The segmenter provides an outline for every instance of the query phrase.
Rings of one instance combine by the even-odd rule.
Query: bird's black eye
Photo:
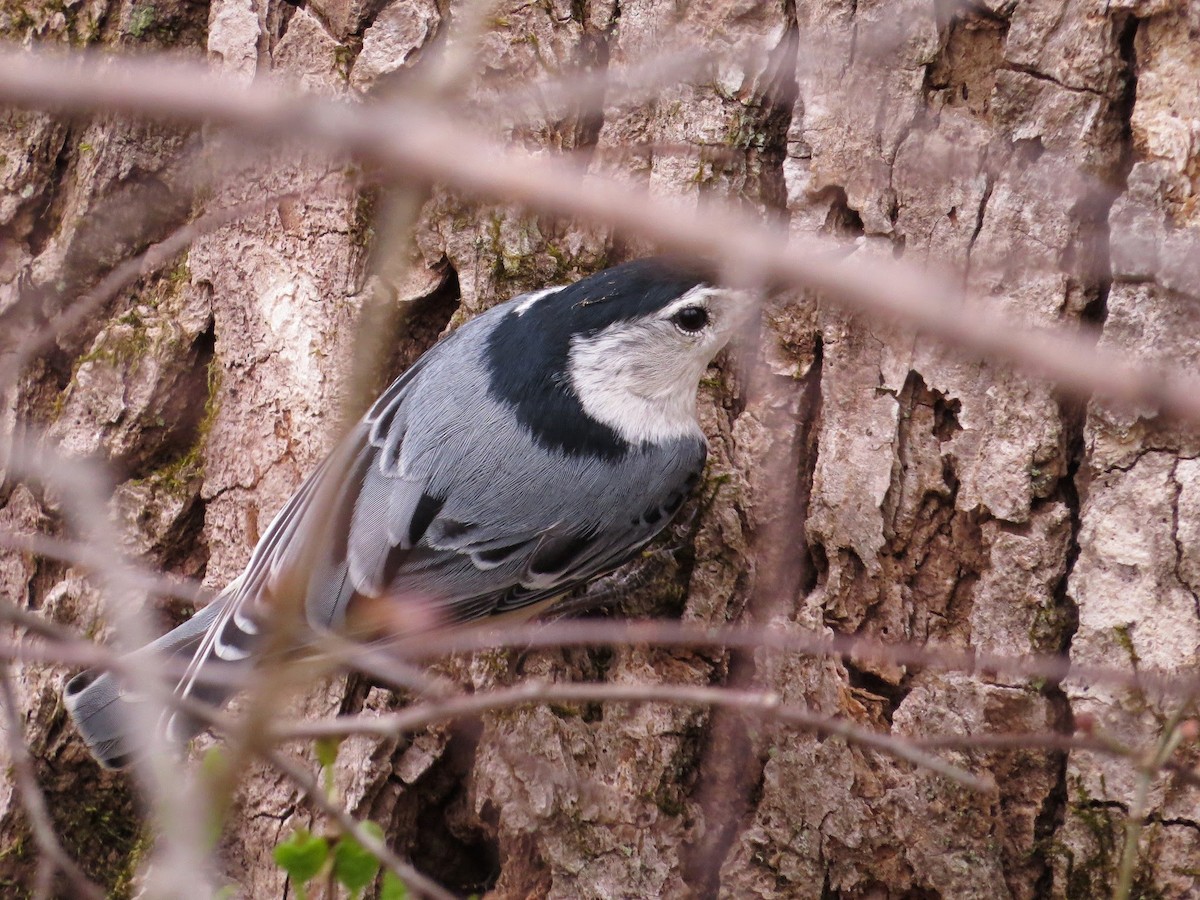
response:
[[[689,333],[699,332],[709,323],[709,315],[708,310],[701,306],[686,306],[674,313],[671,318],[672,322],[683,331]]]

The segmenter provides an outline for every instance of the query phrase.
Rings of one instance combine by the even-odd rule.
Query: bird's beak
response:
[[[725,288],[721,290],[719,302],[721,307],[720,329],[727,339],[745,328],[751,321],[757,317],[762,307],[764,293],[758,290]]]

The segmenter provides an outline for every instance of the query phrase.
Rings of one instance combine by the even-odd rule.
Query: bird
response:
[[[754,306],[748,292],[724,287],[699,264],[652,256],[617,265],[570,284],[519,295],[476,316],[437,342],[389,386],[282,508],[258,541],[242,574],[197,614],[149,645],[155,653],[185,671],[174,692],[220,707],[232,692],[228,684],[206,683],[203,674],[224,664],[251,663],[276,594],[289,574],[300,570],[305,626],[315,631],[349,632],[358,607],[421,601],[437,621],[451,625],[503,615],[535,615],[573,589],[611,572],[638,554],[673,519],[702,478],[708,446],[697,419],[697,391],[709,363],[748,318]],[[79,673],[64,684],[64,703],[88,749],[104,768],[123,768],[135,759],[140,743],[120,700],[136,697],[114,672],[96,668]],[[192,737],[200,728],[175,719],[176,738]]]

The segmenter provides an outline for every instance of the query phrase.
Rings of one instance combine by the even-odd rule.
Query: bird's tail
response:
[[[141,702],[137,695],[126,691],[117,675],[98,669],[89,669],[74,676],[65,685],[63,694],[66,707],[91,753],[105,768],[122,768],[128,765],[144,742],[131,733],[134,723],[127,704]],[[204,641],[205,636],[219,619],[230,601],[227,595],[217,599],[187,621],[149,645],[159,659],[182,662],[194,657]],[[219,707],[229,696],[231,689],[222,685],[198,684],[189,692],[196,698]],[[196,724],[176,716],[172,731],[190,730],[185,739],[199,730]]]

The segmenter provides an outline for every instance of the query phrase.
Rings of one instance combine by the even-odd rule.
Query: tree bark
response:
[[[523,147],[575,153],[591,170],[685,198],[726,197],[805,234],[820,230],[853,239],[849,266],[895,257],[951,271],[977,299],[1031,325],[1076,324],[1135,359],[1193,368],[1200,357],[1197,174],[1200,170],[1200,14],[1182,0],[980,2],[572,3],[497,5],[461,77],[480,118]],[[206,209],[297,191],[260,214],[199,238],[173,268],[143,278],[79,332],[63,336],[3,397],[5,430],[43,429],[60,449],[111,463],[121,548],[219,589],[240,572],[261,530],[336,438],[341,418],[450,328],[497,302],[648,251],[600,228],[462,200],[446,187],[404,194],[371,184],[371,172],[300,146],[254,147],[216,129],[189,131],[98,114],[83,122],[10,112],[0,136],[0,304],[10,349],[105,270]],[[755,344],[722,355],[702,389],[701,418],[712,449],[689,552],[619,604],[622,614],[747,623],[1005,654],[1067,652],[1073,662],[1192,672],[1200,649],[1200,444],[1195,433],[1142,410],[1115,410],[1067,396],[1038,378],[842,311],[830,298],[798,295],[771,303]],[[347,739],[335,764],[338,796],[356,816],[381,823],[392,848],[456,892],[503,897],[1094,897],[1112,890],[1139,774],[1128,760],[1029,748],[944,754],[998,786],[985,796],[876,751],[735,715],[647,704],[546,706],[487,714],[474,726],[434,727],[409,739]],[[1080,722],[1138,746],[1152,746],[1184,698],[1143,697],[1071,678],[1061,684],[783,654],[625,648],[492,653],[447,662],[442,670],[478,690],[531,677],[764,686],[787,701],[898,735],[1070,732]],[[85,2],[53,8],[20,0],[0,17],[7,38],[124,49],[181,48],[245,79],[275,71],[321,94],[352,96],[421,82],[455,32],[462,5],[419,0]],[[130,780],[95,768],[69,726],[58,695],[63,669],[29,664],[14,671],[39,774],[67,850],[118,896],[131,892],[147,843]],[[320,816],[265,766],[247,770],[218,847],[224,877],[248,898],[287,895],[271,851],[297,825],[320,830]],[[1200,896],[1198,793],[1171,775],[1153,777],[1134,884],[1139,896]],[[673,45],[723,56],[702,79],[623,98],[612,87],[601,110],[519,111],[509,92],[573,71],[625,74]],[[98,593],[83,570],[18,552],[0,554],[0,596],[104,639]],[[0,883],[28,892],[37,858],[12,784],[0,782]],[[60,497],[14,479],[0,491],[0,526],[16,532],[66,534]],[[294,702],[296,714],[388,710],[402,701],[362,678],[338,678]],[[396,313],[393,331],[356,339],[356,321]],[[350,381],[353,360],[377,343],[374,358]],[[411,223],[413,243],[391,240]]]

